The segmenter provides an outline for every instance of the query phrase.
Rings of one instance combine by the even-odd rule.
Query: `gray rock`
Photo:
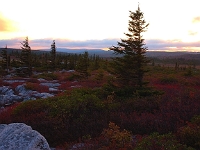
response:
[[[35,93],[31,96],[38,98],[40,98],[44,95],[43,94],[39,93]]]
[[[48,93],[40,93],[44,96],[40,97],[43,98],[53,97],[55,95]]]
[[[29,126],[26,125],[22,123],[13,123],[8,125],[2,124],[0,126],[0,150],[50,150],[50,149],[49,145],[44,137],[38,132],[34,130]]]
[[[48,93],[36,93],[32,95],[33,97],[38,98],[44,98],[53,97],[55,95]]]
[[[18,102],[30,100],[35,100],[37,98],[44,98],[53,97],[54,95],[55,94],[45,93],[39,93],[39,92],[26,89],[25,85],[23,82],[22,84],[17,86],[14,90],[8,86],[4,86],[0,87],[0,108],[1,106],[10,105],[14,103],[14,102]],[[56,88],[61,85],[55,80],[56,81],[41,83],[42,84],[49,87],[50,92],[55,93],[60,91]],[[16,94],[18,95],[15,95]]]
[[[72,88],[78,88],[83,86],[80,85],[77,85],[73,86],[69,86]]]
[[[27,91],[24,85],[18,85],[15,89],[15,91],[19,93],[23,93]]]
[[[75,72],[75,70],[69,70],[66,72]]]
[[[33,91],[31,90],[27,90],[24,85],[25,84],[21,85],[18,85],[15,89],[15,91],[19,93],[18,95],[25,97],[30,96],[28,95],[32,95]]]
[[[63,69],[62,69],[62,70],[58,72],[63,73],[67,72],[67,70]]]
[[[0,134],[7,125],[5,124],[0,124]]]
[[[60,83],[40,83],[40,85],[47,86],[50,88],[52,88],[60,86]]]
[[[39,78],[38,81],[42,82],[46,82],[46,80],[42,78]]]
[[[9,89],[3,94],[8,95],[14,95],[14,91],[11,89]]]
[[[24,83],[26,81],[24,80],[5,80],[3,81],[10,84],[18,82],[19,84],[19,82]]]
[[[4,86],[0,87],[0,94],[3,95],[13,95],[14,93],[14,91],[7,86]]]
[[[73,150],[84,149],[94,149],[94,145],[90,144],[81,143],[77,143],[73,145],[69,150]]]
[[[27,96],[23,98],[23,101],[34,100],[36,100],[36,98],[34,97]]]
[[[11,75],[6,75],[5,78],[11,78],[13,76]]]
[[[49,91],[52,92],[58,92],[60,91],[56,88],[49,88]]]
[[[3,106],[7,104],[12,104],[12,103],[21,101],[24,99],[20,96],[16,95],[0,95],[0,106]]]

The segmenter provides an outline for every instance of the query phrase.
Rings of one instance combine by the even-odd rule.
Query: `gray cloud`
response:
[[[69,47],[74,48],[72,47],[77,48],[81,47],[88,48],[107,48],[117,43],[117,40],[115,39],[106,39],[102,40],[94,40],[78,41],[66,41],[66,42],[61,40],[60,42],[58,39],[57,44],[61,46],[59,47]]]
[[[0,40],[0,47],[5,47],[7,44],[8,48],[20,48],[20,46],[21,44],[19,43],[23,41],[23,39],[17,38],[13,39]]]
[[[199,47],[200,49],[200,41],[192,42],[183,42],[179,40],[166,40],[152,39],[154,40],[150,39],[152,40],[146,40],[146,45],[147,45],[149,50],[169,50],[171,46],[172,47],[175,47],[177,51],[178,50],[181,50],[185,48],[186,47]]]
[[[117,40],[119,39],[110,39],[98,40],[94,40],[76,41],[60,39],[38,39],[34,40],[30,40],[29,43],[32,49],[38,49],[42,48],[46,49],[50,48],[53,40],[55,40],[57,48],[72,48],[74,49],[79,48],[96,49],[102,49],[110,47],[117,44]],[[4,40],[0,40],[0,47],[5,47],[5,45],[8,45],[8,47],[16,48],[20,48],[21,46],[20,42],[21,42],[25,39],[21,38],[16,38],[14,39]]]
[[[119,39],[112,39],[96,40],[76,41],[67,40],[61,39],[38,39],[36,40],[30,40],[29,43],[32,49],[50,49],[50,47],[52,43],[53,40],[55,40],[57,48],[69,48],[74,49],[78,48],[89,49],[103,49],[108,48],[114,45],[115,46],[117,46],[117,42],[121,40]],[[147,46],[149,50],[169,50],[171,46],[172,47],[175,47],[175,49],[180,50],[185,48],[186,47],[199,47],[200,49],[200,41],[192,42],[183,42],[179,40],[168,40],[152,39],[149,39],[145,40]],[[5,45],[8,45],[8,49],[9,47],[16,48],[20,48],[21,46],[20,42],[21,42],[25,39],[23,38],[15,38],[17,39],[4,40],[0,40],[0,47],[5,47]]]

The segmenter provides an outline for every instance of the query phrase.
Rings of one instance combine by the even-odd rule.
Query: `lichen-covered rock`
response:
[[[49,145],[44,137],[38,132],[34,130],[29,126],[25,125],[27,124],[19,123],[13,123],[8,125],[4,124],[0,124],[0,150],[40,150],[50,150],[50,149]]]

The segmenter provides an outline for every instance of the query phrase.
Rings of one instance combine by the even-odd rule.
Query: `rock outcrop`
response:
[[[18,85],[15,89],[12,89],[12,88],[8,86],[4,86],[0,87],[0,107],[2,106],[9,105],[14,104],[12,103],[19,102],[29,100],[34,100],[38,98],[45,98],[52,97],[55,95],[51,93],[54,93],[59,92],[59,91],[56,86],[57,86],[61,85],[57,83],[50,83],[48,84],[55,88],[49,88],[49,92],[52,92],[50,93],[41,93],[37,91],[35,91],[29,90],[25,88],[25,84],[23,83],[22,85]]]
[[[29,126],[25,125],[27,124],[19,123],[13,123],[8,125],[4,124],[0,124],[0,150],[50,150],[50,149],[49,145],[44,137],[38,132],[34,130]]]

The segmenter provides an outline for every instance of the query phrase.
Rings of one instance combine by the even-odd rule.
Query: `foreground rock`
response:
[[[38,132],[34,130],[29,126],[26,125],[22,123],[13,123],[8,125],[4,124],[0,124],[0,150],[50,150],[50,149],[49,145],[44,137]]]

